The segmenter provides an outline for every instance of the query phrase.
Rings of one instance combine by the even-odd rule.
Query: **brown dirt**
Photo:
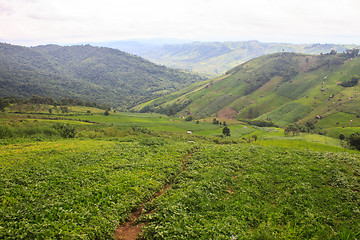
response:
[[[217,114],[219,118],[230,119],[236,119],[237,113],[236,111],[231,108],[228,107],[223,109],[218,112],[217,113]]]
[[[142,231],[142,227],[144,225],[140,223],[136,224],[135,223],[136,219],[137,219],[143,214],[142,211],[145,204],[146,203],[142,203],[140,207],[134,211],[124,224],[118,227],[114,234],[114,238],[117,240],[136,240]],[[165,191],[171,187],[171,185],[167,183],[159,192],[155,193],[155,196],[150,199],[147,203],[152,202],[155,198],[160,196],[165,193]],[[192,154],[190,153],[184,157],[182,162],[183,164],[182,171],[185,171],[187,158]]]

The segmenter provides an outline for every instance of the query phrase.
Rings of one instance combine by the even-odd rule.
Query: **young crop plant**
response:
[[[151,213],[142,220],[146,225],[143,235],[144,239],[358,239],[360,231],[360,221],[359,206],[360,202],[359,187],[360,158],[359,154],[302,151],[298,150],[289,150],[273,147],[263,147],[252,145],[213,145],[205,144],[186,160],[186,170],[179,175],[167,193],[154,201],[147,209]]]
[[[0,146],[0,239],[113,239],[115,229],[128,218],[130,213],[144,202],[148,200],[174,178],[182,169],[182,159],[192,148],[191,143],[168,141],[164,144],[157,144],[165,141],[152,139],[156,144],[143,144],[136,141],[129,142],[97,140],[61,139],[56,141],[47,142],[21,143]]]

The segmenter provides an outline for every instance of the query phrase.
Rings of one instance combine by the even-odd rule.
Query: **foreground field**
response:
[[[237,122],[229,122],[232,136],[224,138],[218,136],[222,130],[221,126],[212,124],[209,119],[196,123],[155,114],[111,113],[108,117],[101,114],[84,114],[89,110],[78,108],[79,114],[6,114],[2,116],[0,130],[0,239],[113,239],[116,229],[126,221],[132,213],[145,203],[143,213],[133,224],[142,223],[144,227],[140,237],[147,239],[355,239],[360,237],[360,154],[342,147],[340,140],[323,136],[303,133],[298,136],[285,137],[281,128],[260,128]],[[77,130],[74,138],[64,139],[58,126]],[[169,187],[162,195],[149,202],[165,186]],[[189,129],[194,134],[186,134]]]
[[[360,214],[359,210],[360,198],[360,168],[359,155],[323,153],[307,151],[288,150],[255,146],[221,145],[204,145],[187,159],[186,171],[180,174],[168,193],[147,206],[147,210],[156,212],[144,218],[144,222],[150,222],[143,236],[150,239],[356,239],[360,233]]]
[[[54,142],[31,143],[16,145],[9,145],[0,147],[0,182],[1,188],[0,239],[111,239],[117,226],[127,218],[133,209],[156,193],[182,169],[181,161],[183,157],[190,149],[186,144],[176,143],[176,146],[169,142],[164,143],[161,139],[153,139],[149,138],[136,142],[118,142],[98,140],[61,140]]]

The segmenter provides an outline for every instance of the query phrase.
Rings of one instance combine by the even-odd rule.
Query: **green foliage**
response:
[[[299,121],[304,122],[310,122],[317,115],[330,116],[339,111],[346,113],[354,113],[359,112],[359,95],[356,86],[343,88],[338,84],[347,80],[348,76],[357,75],[360,70],[360,58],[351,58],[349,54],[343,53],[315,55],[306,55],[291,53],[277,53],[250,60],[228,71],[223,75],[217,78],[190,86],[174,93],[140,105],[134,109],[146,108],[152,111],[158,111],[166,109],[172,109],[170,113],[178,116],[185,115],[190,112],[194,116],[200,117],[225,115],[230,118],[239,118],[266,120],[272,121],[276,126],[285,126]],[[190,99],[192,102],[184,108],[178,106]],[[302,130],[309,131],[315,130],[305,126]],[[322,120],[314,126],[320,128]]]
[[[79,98],[88,103],[96,102],[124,108],[132,106],[136,103],[150,99],[160,94],[177,90],[187,85],[205,79],[200,76],[154,64],[141,58],[115,49],[94,47],[89,45],[64,47],[53,45],[40,46],[29,48],[0,43],[0,56],[2,63],[0,67],[0,97],[12,96],[28,98],[35,95],[50,99],[60,100],[60,98]],[[33,101],[38,103],[39,98],[34,97]]]
[[[296,124],[291,124],[287,126],[284,130],[285,137],[286,136],[290,136],[288,135],[292,134],[292,136],[299,135],[301,131],[300,126],[299,126]]]
[[[345,140],[345,135],[341,133],[340,135],[339,133],[339,139],[341,140]]]
[[[39,140],[43,138],[47,138],[58,137],[59,135],[57,131],[53,128],[51,126],[38,124],[31,124],[27,122],[23,122],[23,120],[20,120],[21,122],[9,124],[4,124],[0,125],[0,139],[4,139],[15,138],[13,139],[22,138],[34,138]]]
[[[348,142],[350,146],[360,151],[360,133],[353,133],[355,134],[351,134],[347,139],[347,143]]]
[[[61,137],[66,138],[74,138],[76,134],[76,130],[75,126],[72,126],[68,124],[62,124],[58,123],[53,126],[59,133]]]
[[[193,120],[193,116],[190,115],[186,117],[185,120],[186,121],[192,121]]]
[[[344,87],[352,87],[357,85],[360,78],[359,76],[353,76],[351,80],[348,80],[343,82],[338,85],[340,85]]]
[[[0,125],[0,137],[1,139],[5,138],[9,138],[14,136],[14,133],[13,132],[8,126],[4,125]]]
[[[242,122],[245,122],[251,125],[252,125],[260,127],[275,127],[275,124],[271,121],[267,120],[253,119],[252,120],[246,119],[241,119]]]
[[[144,208],[150,213],[142,219],[146,224],[144,235],[145,239],[341,239],[346,236],[351,239],[357,237],[360,230],[359,226],[360,218],[357,213],[360,200],[358,193],[359,187],[358,183],[360,167],[357,155],[285,150],[276,148],[267,148],[255,146],[233,145],[211,145],[205,144],[188,158],[186,162],[186,170],[177,177],[175,182],[167,193]]]
[[[162,146],[166,144],[166,141],[160,138],[154,137],[150,138],[144,138],[139,140],[139,142],[141,145],[150,146]]]
[[[219,119],[218,121],[216,118],[214,118],[212,123],[216,125],[219,125],[220,121],[219,123]]]
[[[191,147],[183,143],[150,146],[138,144],[137,142],[125,142],[94,140],[70,140],[35,143],[29,142],[20,146],[14,145],[0,146],[0,197],[0,239],[113,239],[114,232],[118,224],[125,222],[131,212],[143,202],[148,200],[167,183],[171,181],[181,169],[181,160]]]
[[[9,106],[9,104],[5,99],[1,98],[0,99],[0,111],[3,112],[5,111],[5,108]]]
[[[225,126],[222,131],[223,135],[226,136],[230,136],[230,129],[226,126]]]
[[[324,141],[340,141],[322,136],[306,134],[292,137],[283,137],[281,129],[253,127],[229,120],[227,128],[231,128],[231,137],[200,137],[211,135],[221,135],[222,128],[207,121],[188,122],[153,113],[143,114],[117,112],[106,117],[101,109],[91,109],[92,115],[86,114],[88,107],[72,107],[71,111],[79,111],[77,116],[72,112],[56,116],[45,114],[20,114],[8,113],[1,118],[0,133],[3,137],[0,148],[0,239],[111,239],[117,226],[125,221],[133,211],[153,197],[167,184],[172,185],[165,193],[144,207],[144,215],[137,222],[144,222],[145,229],[144,236],[149,239],[253,239],[259,237],[286,239],[335,239],[344,236],[355,236],[360,230],[358,224],[360,220],[357,213],[359,204],[358,187],[360,166],[358,154],[335,153],[335,151],[350,151],[324,144]],[[75,139],[59,139],[61,130],[75,128],[77,135]],[[278,144],[281,148],[256,146]],[[47,141],[46,134],[56,136]],[[185,161],[185,169],[183,165],[184,156],[191,154]],[[192,135],[185,134],[188,129],[193,131]],[[40,141],[29,136],[41,136]]]

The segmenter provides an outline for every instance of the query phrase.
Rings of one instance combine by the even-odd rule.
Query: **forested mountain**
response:
[[[90,45],[72,46],[65,47],[54,45],[39,46],[31,48],[0,43],[0,97],[14,96],[19,97],[29,97],[36,95],[58,99],[65,97],[78,98],[87,101],[94,101],[124,108],[154,97],[177,90],[192,83],[204,80],[199,76],[157,65],[141,58],[115,49],[99,47],[94,47]]]
[[[176,68],[189,70],[208,74],[213,76],[221,74],[234,67],[249,60],[263,55],[280,52],[292,52],[310,54],[324,54],[334,50],[340,53],[359,46],[353,45],[325,44],[297,44],[275,43],[264,43],[256,41],[236,41],[232,42],[198,42],[182,44],[169,44],[158,46],[146,46],[136,49],[132,49],[132,53],[139,55],[156,63]]]
[[[134,109],[143,112],[150,111],[182,115],[192,115],[196,117],[204,117],[209,116],[225,118],[253,119],[273,121],[276,125],[283,126],[300,121],[320,122],[318,124],[331,124],[340,126],[360,124],[360,90],[358,84],[360,72],[360,59],[357,55],[359,51],[355,49],[339,54],[310,55],[291,53],[279,53],[267,55],[251,60],[228,71],[223,75],[217,78],[196,84],[164,97],[159,98],[138,106]]]

